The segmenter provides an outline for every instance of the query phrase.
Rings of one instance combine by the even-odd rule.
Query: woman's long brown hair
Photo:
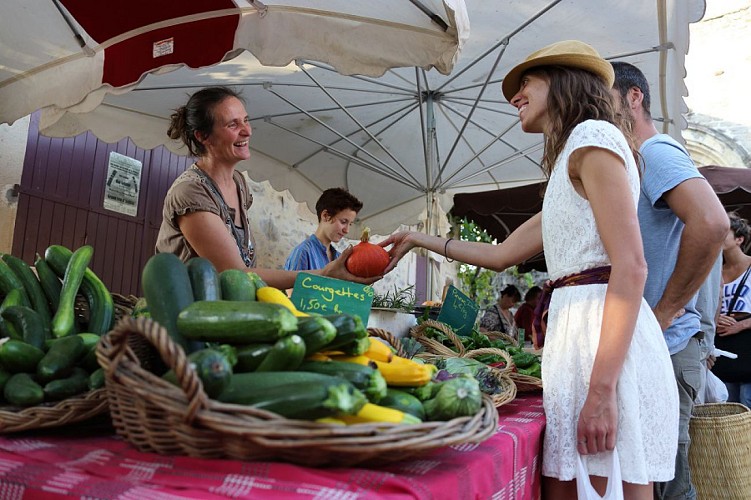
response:
[[[551,126],[545,135],[542,165],[544,173],[549,177],[574,127],[588,119],[602,120],[611,123],[620,129],[626,138],[635,159],[639,165],[638,149],[635,145],[630,121],[618,110],[615,100],[603,81],[590,72],[574,68],[555,66],[547,66],[532,69],[527,73],[542,76],[549,84],[547,103],[547,111]]]

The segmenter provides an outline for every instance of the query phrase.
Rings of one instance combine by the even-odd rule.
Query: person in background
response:
[[[685,148],[668,135],[658,132],[651,117],[649,85],[642,72],[632,64],[614,61],[615,83],[612,90],[622,113],[630,122],[642,161],[642,178],[638,214],[648,271],[644,295],[659,321],[671,358],[680,396],[680,416],[679,445],[675,463],[675,478],[654,485],[657,499],[677,499],[688,500],[696,498],[696,491],[691,481],[688,459],[689,439],[688,428],[696,395],[700,386],[702,365],[700,341],[703,337],[699,314],[696,309],[696,293],[706,279],[719,252],[729,226],[725,211],[708,182],[698,171]]]
[[[542,209],[499,244],[450,240],[415,232],[397,232],[379,244],[384,247],[392,244],[390,270],[408,250],[418,246],[469,264],[500,271],[544,251],[552,294],[540,299],[543,308],[549,297],[548,320],[542,360],[543,404],[547,421],[542,451],[543,498],[576,499],[577,464],[581,458],[598,493],[603,496],[612,465],[612,450],[617,449],[625,499],[652,499],[652,481],[665,481],[673,477],[678,434],[678,395],[669,355],[656,317],[643,297],[646,268],[637,215],[639,177],[633,145],[624,134],[629,132],[610,92],[614,77],[612,66],[590,46],[578,41],[562,41],[536,51],[507,74],[501,83],[504,96],[518,111],[522,129],[529,133],[544,133],[543,170],[549,177]]]
[[[322,269],[337,258],[340,254],[332,244],[340,242],[348,233],[358,213],[362,209],[363,203],[343,188],[331,188],[323,191],[316,204],[316,211],[318,219],[318,225],[316,231],[292,250],[285,263],[284,269],[301,271],[306,270]]]
[[[194,93],[171,117],[168,136],[182,141],[196,161],[172,183],[164,200],[162,221],[156,243],[156,252],[174,253],[184,262],[195,256],[207,258],[220,271],[232,268],[252,270],[271,286],[282,289],[293,287],[297,272],[256,267],[255,248],[247,213],[253,200],[244,177],[235,167],[240,162],[251,158],[249,143],[252,131],[245,105],[239,94],[226,87],[208,87]],[[316,273],[341,279],[368,284],[378,281],[379,277],[365,279],[356,277],[347,271],[344,262],[351,252],[349,247],[341,256]]]
[[[536,339],[533,338],[533,330],[532,325],[534,317],[534,312],[540,297],[542,291],[539,286],[532,286],[526,293],[524,297],[524,301],[519,307],[514,315],[514,319],[517,329],[524,329],[525,336],[525,340],[531,342],[537,349],[537,344]]]
[[[741,403],[751,408],[751,380],[749,376],[751,361],[751,311],[751,257],[743,251],[751,239],[751,229],[747,221],[734,213],[729,214],[730,227],[723,248],[723,263],[722,270],[723,284],[721,311],[717,327],[718,337],[715,342],[719,348],[738,354],[738,359],[719,358],[714,368],[714,372],[724,382],[728,389],[728,401]],[[732,343],[726,345],[725,341]]]
[[[516,338],[516,326],[513,314],[510,309],[516,305],[521,299],[521,294],[515,285],[507,285],[502,291],[496,303],[487,310],[482,317],[480,323],[479,328],[481,332],[494,331],[505,333],[513,338]]]

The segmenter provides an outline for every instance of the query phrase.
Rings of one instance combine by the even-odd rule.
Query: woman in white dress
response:
[[[544,250],[553,290],[549,303],[546,342],[542,360],[543,398],[547,423],[544,440],[542,469],[545,498],[575,499],[578,455],[582,455],[594,487],[603,495],[611,467],[611,450],[617,449],[624,495],[628,499],[652,499],[652,482],[672,479],[678,434],[678,393],[669,355],[659,324],[642,296],[647,272],[637,216],[639,177],[631,142],[622,133],[627,127],[617,112],[609,90],[614,80],[612,66],[591,47],[579,41],[564,41],[540,49],[510,71],[501,84],[504,95],[518,110],[523,131],[544,134],[545,142],[542,165],[549,178],[542,210],[500,244],[489,247],[487,243],[455,241],[413,232],[397,232],[380,244],[392,245],[390,269],[409,249],[419,246],[460,261],[500,271]]]

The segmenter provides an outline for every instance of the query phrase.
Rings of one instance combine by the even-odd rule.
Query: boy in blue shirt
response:
[[[316,231],[292,250],[285,263],[284,270],[308,270],[321,269],[340,255],[331,243],[337,243],[348,234],[350,228],[363,205],[358,199],[346,190],[341,188],[331,188],[324,191],[316,203],[316,211],[319,222]]]

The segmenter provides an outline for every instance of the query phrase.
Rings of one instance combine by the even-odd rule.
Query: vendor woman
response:
[[[249,142],[252,130],[244,102],[238,93],[226,87],[208,87],[193,94],[185,105],[177,109],[173,115],[167,132],[170,138],[182,140],[191,155],[197,158],[196,162],[176,179],[168,191],[163,205],[163,217],[156,244],[156,253],[167,252],[173,253],[186,263],[192,257],[200,256],[209,259],[219,271],[232,268],[252,270],[270,285],[282,289],[293,287],[297,272],[256,267],[255,245],[248,221],[247,211],[253,202],[244,176],[234,168],[239,162],[250,158]],[[322,269],[310,272],[336,278],[368,284],[376,281],[381,277],[362,279],[347,272],[344,262],[351,252],[351,247],[342,252],[341,256]]]

